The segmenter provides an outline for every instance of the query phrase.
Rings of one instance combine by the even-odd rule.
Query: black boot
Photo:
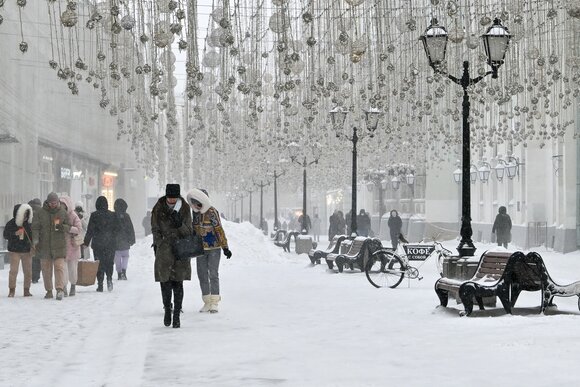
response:
[[[173,328],[180,328],[180,314],[182,310],[182,304],[184,292],[183,287],[183,281],[171,281],[172,286],[175,306],[173,316]]]
[[[168,328],[171,324],[171,320],[172,306],[171,302],[172,296],[172,287],[171,282],[161,282],[160,284],[162,296],[163,303],[165,312],[164,317],[164,325]]]
[[[127,280],[126,271],[126,269],[123,269],[122,272],[122,278],[123,280]]]
[[[122,280],[123,279],[122,276],[122,272],[118,272],[118,276],[117,280]]]
[[[164,317],[164,324],[167,328],[168,327],[171,325],[172,321],[172,316],[171,316],[173,309],[171,303],[168,307],[164,307],[165,312]],[[175,326],[175,321],[174,323],[174,328]]]
[[[175,309],[173,313],[173,328],[180,328],[180,316],[181,310],[179,309]]]
[[[96,290],[98,292],[103,292],[103,284],[104,283],[100,282],[99,281],[98,286]]]

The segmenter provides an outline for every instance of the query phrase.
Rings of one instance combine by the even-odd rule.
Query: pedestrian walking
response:
[[[364,209],[360,209],[358,217],[357,215],[357,227],[358,235],[368,237],[370,232],[371,225],[371,221],[370,216],[366,213]]]
[[[74,210],[77,215],[81,221],[82,231],[81,235],[84,242],[84,238],[88,225],[88,219],[85,215],[85,212],[83,204],[81,201],[75,203],[75,208]],[[90,259],[90,249],[83,244],[80,247],[81,255],[81,259]]]
[[[81,256],[81,246],[77,242],[77,237],[81,237],[84,233],[81,221],[74,209],[74,205],[72,199],[67,196],[62,196],[60,199],[61,206],[67,213],[68,219],[70,226],[70,230],[65,233],[66,249],[63,292],[65,297],[69,295],[74,297],[76,293],[76,288],[78,267],[78,263]],[[70,283],[70,290],[67,289],[69,281]]]
[[[56,291],[56,300],[62,300],[64,296],[64,273],[65,269],[66,245],[65,233],[70,232],[70,225],[67,212],[61,207],[58,194],[51,192],[34,218],[32,225],[32,240],[35,247],[36,253],[40,258],[41,264],[42,276],[46,293],[44,299],[53,299],[53,272],[54,274],[54,284]]]
[[[507,248],[509,243],[511,242],[511,232],[512,224],[510,216],[507,214],[507,210],[505,206],[500,206],[498,210],[498,214],[495,219],[492,229],[492,233],[496,233],[496,241],[498,245]]]
[[[187,201],[190,205],[193,211],[193,225],[194,231],[202,237],[204,250],[204,255],[196,258],[197,272],[204,304],[199,312],[203,312],[218,313],[218,304],[221,300],[219,277],[219,267],[222,249],[227,259],[231,258],[232,254],[228,246],[228,242],[223,228],[220,219],[218,211],[211,205],[207,191],[198,189],[191,189],[187,195]]]
[[[391,243],[393,250],[397,249],[402,228],[402,221],[398,214],[397,210],[393,210],[390,212],[390,216],[388,220],[388,225],[390,232]]]
[[[3,236],[8,242],[7,248],[10,261],[9,282],[8,280],[9,290],[8,297],[14,297],[20,262],[22,262],[22,269],[24,278],[23,294],[25,298],[33,295],[29,292],[32,280],[32,243],[31,239],[32,231],[31,224],[33,220],[33,210],[31,206],[27,204],[17,204],[13,210],[13,218],[7,222],[4,229]]]
[[[180,328],[180,316],[184,294],[183,281],[191,281],[191,267],[190,260],[177,260],[173,253],[172,248],[176,240],[192,234],[192,220],[190,208],[185,200],[180,194],[180,184],[166,184],[166,195],[159,199],[152,210],[151,227],[153,238],[153,247],[155,256],[154,271],[155,281],[160,283],[164,312],[164,323],[167,327],[171,325],[175,328]]]
[[[40,278],[41,268],[41,264],[40,259],[33,248],[32,251],[32,283],[37,284]],[[28,205],[30,205],[33,211],[33,216],[35,216],[42,206],[41,199],[35,198],[28,202]]]
[[[142,225],[144,229],[145,236],[147,236],[151,234],[152,233],[151,226],[151,215],[152,217],[151,211],[147,211],[146,215],[143,219],[142,221]]]
[[[127,280],[126,272],[128,265],[130,247],[135,244],[135,233],[133,224],[129,214],[126,212],[128,207],[127,203],[123,199],[119,198],[114,202],[114,211],[117,222],[118,230],[116,234],[115,258],[115,267],[118,274],[118,280]]]
[[[115,250],[115,238],[118,228],[114,213],[108,209],[108,202],[105,196],[99,196],[95,203],[96,211],[92,212],[90,216],[84,240],[84,246],[91,246],[93,252],[94,260],[99,262],[99,266],[97,274],[98,285],[96,291],[103,292],[103,284],[105,276],[107,280],[107,289],[109,292],[113,291],[113,284],[112,279]]]
[[[314,241],[319,242],[320,235],[321,229],[321,218],[317,215],[319,214],[314,214],[314,216],[312,222],[312,232]]]

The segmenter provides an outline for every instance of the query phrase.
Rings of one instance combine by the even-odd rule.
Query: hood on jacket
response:
[[[204,213],[208,211],[211,206],[211,203],[208,196],[200,190],[195,188],[187,192],[187,201],[188,205],[192,206],[192,200],[198,200],[202,205],[201,209],[198,212],[197,208],[191,207],[196,212]]]
[[[114,211],[118,213],[126,213],[128,206],[124,199],[118,198],[114,203]]]
[[[505,206],[500,206],[498,210],[499,214],[506,214],[507,212],[507,210]]]
[[[97,210],[108,210],[108,202],[105,196],[99,196],[96,200],[95,206]]]
[[[60,198],[60,202],[65,205],[67,209],[67,213],[70,213],[74,211],[74,205],[72,199],[68,196],[61,196]]]
[[[33,210],[31,206],[27,204],[19,204],[15,206],[14,207],[13,213],[15,220],[15,222],[18,227],[22,227],[24,222],[24,218],[27,212],[28,212],[28,218],[27,222],[31,225],[33,218]]]

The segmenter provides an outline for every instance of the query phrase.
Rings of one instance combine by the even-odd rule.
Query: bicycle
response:
[[[442,276],[442,259],[451,256],[452,252],[444,247],[438,241],[431,244],[400,244],[396,251],[389,248],[383,248],[373,253],[369,259],[365,268],[366,277],[371,284],[377,288],[387,287],[391,288],[395,288],[402,282],[403,278],[423,280],[419,270],[426,260],[433,256],[437,257],[435,262],[440,275]],[[423,261],[423,263],[417,267],[410,265],[409,260]]]

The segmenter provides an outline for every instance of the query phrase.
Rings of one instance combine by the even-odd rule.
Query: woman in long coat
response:
[[[190,207],[180,195],[180,186],[176,184],[166,184],[166,195],[160,198],[152,210],[151,227],[153,238],[153,246],[155,254],[154,273],[156,282],[160,282],[163,303],[165,312],[164,317],[164,326],[170,326],[172,322],[172,306],[173,308],[173,328],[180,328],[180,316],[184,294],[182,281],[191,280],[191,266],[189,260],[176,260],[172,251],[172,247],[176,240],[192,234],[192,219]],[[173,294],[174,304],[171,304]]]
[[[388,225],[390,232],[391,243],[393,250],[396,250],[397,248],[402,227],[402,221],[398,214],[399,213],[395,210],[390,211],[390,216],[388,220]]]

